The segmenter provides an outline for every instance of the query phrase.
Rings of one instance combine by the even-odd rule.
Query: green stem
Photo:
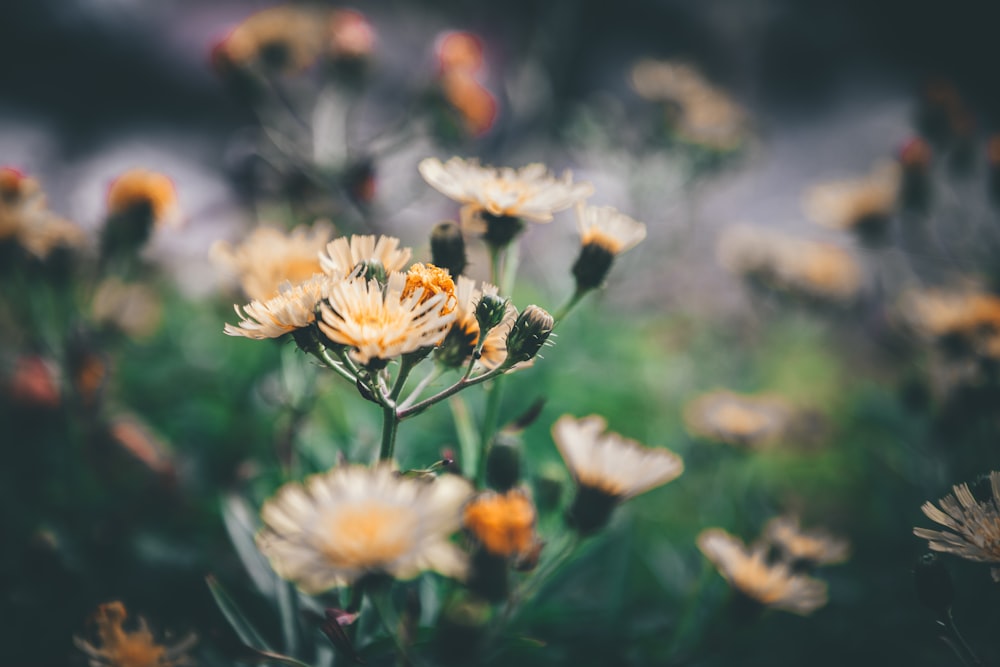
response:
[[[559,324],[583,298],[587,294],[576,289],[573,294],[556,312],[553,316],[555,323],[553,328]]]
[[[388,589],[384,592],[369,592],[368,598],[374,609],[381,625],[396,649],[398,657],[402,665],[414,665],[415,661],[409,653],[408,649],[401,640],[397,631],[391,626],[393,624],[387,616],[387,608],[391,607],[391,600],[388,599]],[[391,620],[398,625],[398,619]]]
[[[398,409],[406,409],[419,398],[420,394],[432,383],[443,374],[445,368],[439,365],[434,365],[431,370],[417,385],[405,400],[398,404]]]
[[[499,411],[503,387],[503,377],[501,376],[493,382],[488,394],[482,427],[480,433],[478,455],[475,480],[478,487],[483,487],[485,480],[487,454],[495,435],[499,418]]]
[[[382,438],[379,456],[380,461],[392,460],[394,453],[395,443],[399,421],[395,407],[391,406],[387,406],[382,408],[383,415]]]
[[[953,616],[951,608],[947,610],[944,624],[951,634],[953,639],[958,642],[956,648],[959,646],[964,650],[971,664],[978,667],[983,666],[982,662],[961,634],[958,629]],[[965,662],[959,651],[956,651],[961,659]]]
[[[470,478],[476,474],[479,448],[478,441],[478,436],[468,408],[464,400],[459,396],[453,396],[449,402],[459,443],[459,458],[462,474]]]
[[[501,249],[491,244],[488,246],[490,259],[491,281],[493,284],[499,287],[500,283],[501,267]]]
[[[512,243],[508,245],[504,254],[504,260],[503,273],[499,283],[497,285],[500,289],[500,294],[507,295],[511,294],[516,276],[519,262],[519,245]]]
[[[333,370],[339,375],[354,384],[357,382],[357,377],[344,368],[343,363],[333,358],[327,348],[323,347],[313,354],[324,363],[324,365]]]
[[[487,381],[502,374],[508,370],[508,367],[500,366],[482,375],[470,379],[463,378],[451,386],[432,396],[411,406],[396,411],[397,416],[400,421],[414,415],[468,387]]]

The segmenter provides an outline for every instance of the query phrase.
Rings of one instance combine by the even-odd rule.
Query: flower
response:
[[[252,300],[268,300],[279,294],[281,285],[287,282],[297,284],[307,281],[316,274],[324,273],[319,255],[327,245],[333,230],[327,222],[317,222],[312,227],[298,226],[289,232],[275,227],[259,226],[237,247],[220,240],[211,247],[210,256],[213,261],[239,278],[244,294]]]
[[[324,27],[317,12],[290,5],[280,5],[262,10],[252,14],[230,32],[215,48],[212,55],[214,64],[223,69],[235,67],[245,68],[260,65],[267,69],[290,74],[301,72],[314,63],[323,49]]]
[[[483,167],[475,160],[467,161],[454,156],[445,163],[436,158],[427,158],[420,162],[418,169],[423,178],[436,190],[463,205],[463,217],[478,213],[514,217],[536,222],[549,222],[555,213],[569,207],[594,193],[591,183],[573,183],[571,173],[567,171],[560,180],[553,177],[543,164],[535,163],[518,169]]]
[[[722,233],[717,248],[717,255],[721,264],[729,271],[782,291],[810,298],[832,301],[846,301],[855,297],[860,290],[862,279],[861,268],[856,259],[846,251],[834,245],[797,238],[763,228],[741,225],[728,228]]]
[[[751,395],[739,394],[726,390],[718,390],[698,396],[684,407],[684,418],[688,431],[693,435],[730,444],[754,446],[772,442],[782,437],[787,431],[794,417],[794,409],[782,397],[771,395]]]
[[[91,304],[91,314],[96,323],[109,323],[129,336],[136,338],[145,338],[151,336],[158,328],[162,319],[162,304],[156,291],[144,284],[127,284],[115,276],[110,276],[98,285]]]
[[[576,205],[577,222],[581,237],[581,251],[572,269],[577,285],[578,291],[584,291],[598,287],[603,283],[615,256],[635,246],[646,237],[646,226],[611,207],[584,206],[581,202]]]
[[[484,63],[484,51],[482,41],[475,33],[460,31],[449,31],[439,36],[436,40],[435,49],[438,65],[442,71],[454,71],[459,70],[471,73],[478,73],[482,70]]]
[[[138,630],[127,632],[122,626],[128,615],[123,604],[117,601],[100,605],[94,615],[100,642],[96,645],[74,636],[74,644],[89,656],[90,667],[170,667],[189,663],[183,653],[193,646],[196,638],[192,635],[171,647],[156,642],[144,619],[139,619]]]
[[[340,237],[327,244],[326,253],[319,256],[323,270],[329,274],[341,277],[349,276],[359,264],[371,265],[376,263],[386,275],[395,272],[401,271],[409,261],[413,251],[407,247],[399,248],[400,240],[394,237],[367,235],[353,235],[349,237]]]
[[[971,491],[968,484],[955,485],[952,493],[940,499],[937,507],[928,501],[920,508],[927,517],[948,530],[932,530],[916,527],[913,532],[918,537],[929,541],[929,548],[934,551],[950,553],[966,559],[979,562],[1000,563],[1000,472],[994,471]]]
[[[461,68],[442,73],[440,80],[441,91],[447,101],[459,115],[468,133],[474,136],[480,136],[492,129],[498,113],[496,97],[473,75]]]
[[[438,294],[448,295],[441,310],[443,315],[454,311],[456,301],[455,292],[455,284],[447,270],[430,264],[416,263],[410,267],[406,274],[406,283],[401,294],[404,298],[414,294],[417,290],[421,290],[420,303],[424,302]]]
[[[839,230],[853,230],[863,234],[882,233],[895,207],[899,194],[901,175],[899,165],[894,163],[886,163],[875,167],[870,175],[865,178],[837,181],[815,185],[808,189],[804,195],[803,206],[807,217],[817,224]]]
[[[384,289],[378,281],[360,278],[344,281],[332,286],[326,298],[320,305],[322,317],[318,327],[331,341],[350,347],[351,357],[361,364],[376,363],[440,343],[455,318],[455,311],[443,312],[452,295],[443,292],[424,300],[422,287],[405,296],[406,274],[392,272]]]
[[[533,504],[523,490],[511,489],[505,493],[485,492],[468,501],[463,511],[462,525],[475,539],[478,543],[492,555],[507,558],[521,558],[529,555],[537,548],[538,538],[535,532],[536,514]]]
[[[960,290],[943,290],[935,289],[909,292],[903,296],[899,310],[903,320],[907,322],[921,335],[943,345],[952,352],[969,352],[982,356],[995,358],[1000,357],[1000,297],[971,288]]]
[[[473,492],[469,483],[455,475],[443,475],[432,480],[401,477],[386,464],[371,468],[354,465],[344,465],[307,479],[304,484],[288,483],[264,504],[261,513],[264,526],[257,536],[257,545],[281,577],[294,582],[306,593],[315,594],[332,588],[351,584],[367,574],[384,574],[400,579],[411,579],[424,570],[434,570],[451,577],[464,578],[467,568],[466,556],[447,539],[460,525],[462,506]]]
[[[797,517],[776,517],[768,522],[764,532],[765,540],[776,546],[781,550],[784,560],[793,566],[801,562],[817,565],[837,564],[847,560],[849,553],[849,546],[846,541],[831,536],[821,531],[801,531]]]
[[[793,574],[789,565],[782,562],[769,564],[767,560],[767,545],[760,543],[748,550],[740,539],[719,528],[709,528],[698,534],[697,543],[702,553],[712,562],[734,590],[763,605],[806,616],[827,603],[827,587],[825,582],[808,576]]]
[[[436,358],[447,366],[458,367],[466,364],[479,341],[481,329],[477,317],[477,308],[484,295],[496,296],[497,288],[490,284],[485,283],[478,289],[475,281],[464,276],[459,276],[455,292],[456,304],[455,319],[436,353]],[[506,342],[507,336],[517,316],[517,309],[508,301],[504,301],[504,313],[500,322],[489,330],[481,348],[481,355],[476,362],[491,370],[501,365],[507,357]]]
[[[324,274],[318,274],[307,281],[297,285],[286,284],[277,295],[265,301],[253,301],[243,307],[242,313],[239,306],[234,306],[237,315],[243,318],[237,326],[226,324],[223,333],[233,336],[241,336],[253,339],[277,338],[287,333],[307,327],[315,321],[317,305],[339,284],[337,280]]]
[[[121,215],[147,217],[155,224],[175,226],[181,221],[174,184],[170,178],[160,173],[144,169],[138,168],[125,171],[111,183],[107,196],[107,209],[110,216],[117,216]]]
[[[361,59],[368,57],[373,51],[376,39],[375,31],[365,16],[360,12],[349,9],[336,9],[331,12],[328,27],[330,53],[334,58]]]
[[[610,517],[611,510],[620,502],[672,481],[683,472],[683,463],[679,456],[666,448],[649,448],[613,432],[605,432],[606,422],[601,416],[593,415],[577,419],[565,414],[552,427],[553,438],[568,468],[578,484],[579,492],[570,513],[571,522],[583,533],[589,533],[603,526]]]
[[[46,196],[37,180],[26,176],[18,170],[10,167],[0,167],[0,240],[13,237],[26,250],[39,259],[45,259],[55,247],[81,247],[87,237],[79,226],[52,213],[48,208]]]

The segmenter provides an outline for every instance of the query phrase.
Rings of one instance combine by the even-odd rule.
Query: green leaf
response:
[[[254,514],[246,500],[237,494],[229,494],[222,499],[222,514],[225,526],[239,558],[259,591],[270,599],[274,599],[278,591],[279,581],[267,560],[257,548],[254,539]]]
[[[247,618],[213,575],[206,576],[206,582],[219,608],[242,642],[256,652],[273,653],[273,650]]]

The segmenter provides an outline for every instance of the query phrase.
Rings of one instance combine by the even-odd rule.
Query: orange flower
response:
[[[532,502],[523,491],[514,489],[502,494],[489,492],[479,495],[466,505],[463,514],[463,525],[487,551],[496,556],[522,558],[532,553],[537,546],[538,540],[535,530],[536,514]]]
[[[107,194],[107,208],[110,215],[130,214],[137,212],[148,213],[156,225],[176,225],[181,222],[174,184],[170,178],[160,173],[140,168],[126,171],[113,181]]]

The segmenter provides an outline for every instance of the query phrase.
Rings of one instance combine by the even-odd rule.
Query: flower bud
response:
[[[521,456],[518,444],[515,439],[505,439],[498,437],[497,441],[490,447],[487,454],[486,469],[486,478],[489,486],[499,491],[507,491],[518,483],[520,476],[520,462]]]
[[[504,365],[509,368],[515,364],[530,360],[535,357],[550,335],[554,326],[554,318],[543,309],[535,305],[529,305],[520,315],[515,322],[507,338],[506,347],[508,355]]]
[[[494,294],[486,294],[482,296],[477,304],[475,313],[477,322],[480,329],[480,337],[484,337],[491,330],[500,324],[503,320],[507,311],[508,299],[500,297]]]
[[[490,246],[497,249],[506,247],[524,228],[524,224],[520,218],[507,215],[494,215],[483,211],[481,218],[485,226],[485,230],[482,237],[485,242]]]
[[[444,221],[436,224],[431,233],[430,242],[432,258],[432,263],[439,267],[447,269],[452,276],[460,276],[468,264],[464,239],[459,225],[451,221]]]
[[[370,259],[361,262],[355,266],[355,270],[359,278],[367,281],[372,279],[376,280],[379,284],[384,286],[387,280],[387,276],[385,268],[379,260],[374,259]]]
[[[946,614],[954,599],[954,589],[951,578],[947,570],[934,553],[926,553],[918,561],[914,569],[914,584],[917,597],[922,604],[940,615]]]
[[[582,246],[577,259],[572,268],[572,272],[576,280],[578,292],[583,292],[600,287],[603,283],[610,269],[615,255],[599,243],[589,243]]]

